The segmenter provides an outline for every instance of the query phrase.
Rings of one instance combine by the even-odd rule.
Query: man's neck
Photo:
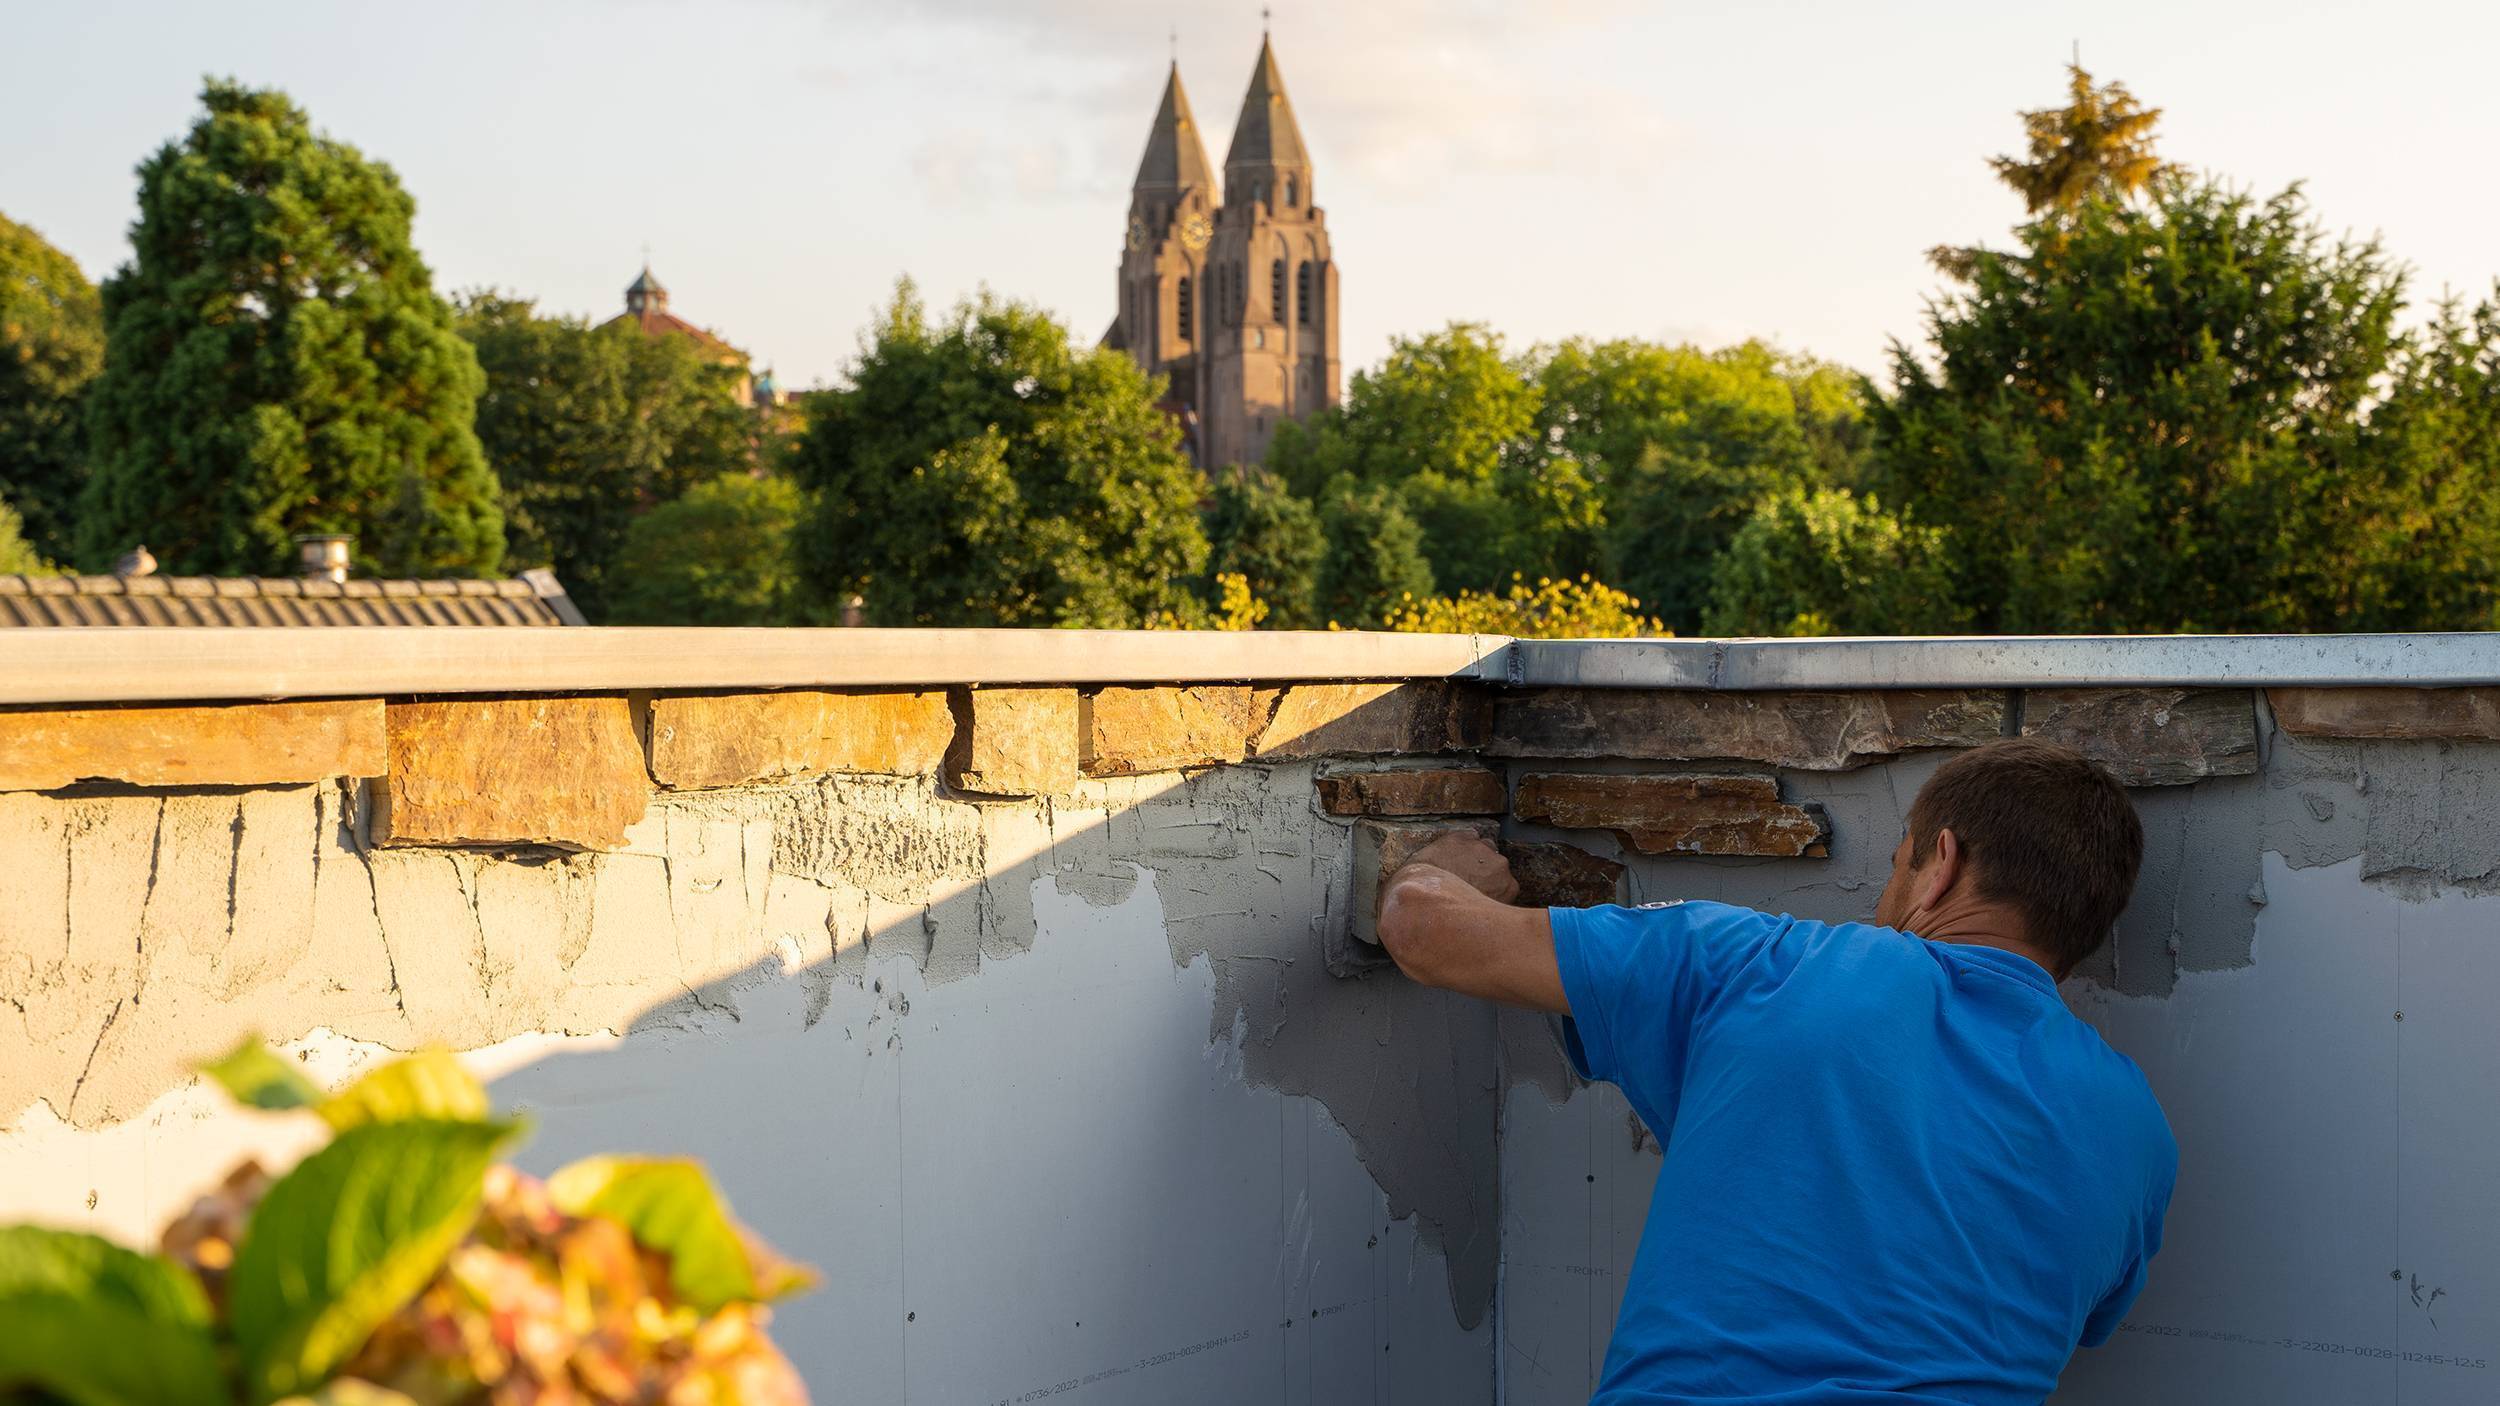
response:
[[[1934,941],[1995,948],[2025,957],[2056,978],[2058,969],[2049,954],[2027,940],[2020,916],[2000,905],[1985,903],[1926,915],[1926,921],[1913,927],[1919,937]]]

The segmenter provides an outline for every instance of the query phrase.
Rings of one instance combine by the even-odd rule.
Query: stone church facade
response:
[[[1270,45],[1264,39],[1218,184],[1174,64],[1133,187],[1119,277],[1118,311],[1105,340],[1169,382],[1166,406],[1182,421],[1194,460],[1206,468],[1261,461],[1277,426],[1339,402],[1338,281],[1323,210],[1316,204],[1311,162]]]

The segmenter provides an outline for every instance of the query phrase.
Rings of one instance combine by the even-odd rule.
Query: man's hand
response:
[[[1493,845],[1471,831],[1452,831],[1428,843],[1411,857],[1407,863],[1432,866],[1448,872],[1486,896],[1503,903],[1513,902],[1521,891],[1504,855]]]
[[[1406,976],[1426,985],[1558,1013],[1568,1012],[1546,910],[1511,907],[1520,889],[1500,851],[1474,834],[1456,831],[1430,842],[1382,883],[1378,929],[1382,944]]]

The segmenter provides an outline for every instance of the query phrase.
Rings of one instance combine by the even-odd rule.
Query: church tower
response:
[[[1277,424],[1339,403],[1338,282],[1323,211],[1316,204],[1311,162],[1270,44],[1264,37],[1225,162],[1224,193],[1207,257],[1210,321],[1204,349],[1207,367],[1201,464],[1210,467],[1262,461]]]
[[[1202,464],[1204,399],[1202,343],[1207,330],[1204,317],[1204,266],[1215,229],[1217,191],[1212,168],[1174,63],[1133,186],[1120,269],[1118,312],[1104,343],[1127,351],[1147,372],[1170,378],[1164,407],[1181,420],[1189,450]]]
[[[1171,71],[1133,188],[1119,279],[1119,309],[1104,344],[1125,350],[1150,373],[1169,377],[1166,407],[1182,420],[1192,457],[1206,469],[1261,461],[1277,424],[1340,401],[1336,279],[1324,214],[1315,203],[1310,159],[1269,43],[1264,38],[1218,188],[1176,68]]]

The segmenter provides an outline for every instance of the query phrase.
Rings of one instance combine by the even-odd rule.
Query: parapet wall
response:
[[[64,644],[1,683],[0,807],[0,1211],[145,1238],[244,1150],[282,1157],[301,1137],[281,1120],[222,1113],[187,1070],[251,1031],[285,1043],[324,1073],[426,1043],[462,1050],[537,1124],[531,1166],[598,1149],[707,1156],[744,1216],[827,1271],[827,1289],[784,1310],[782,1335],[823,1400],[1559,1401],[1586,1398],[1658,1151],[1611,1093],[1572,1086],[1542,1024],[1411,986],[1362,943],[1371,883],[1420,838],[1454,822],[1500,833],[1537,902],[1577,904],[1701,895],[1835,918],[1870,908],[1910,795],[1942,755],[2013,732],[2073,742],[2135,785],[2151,838],[2144,884],[2106,964],[2070,985],[2070,999],[2151,1071],[2177,1122],[2215,1076],[2273,1056],[2262,1013],[2218,1067],[2181,1008],[2268,969],[2281,887],[2302,887],[2299,921],[2465,912],[2479,940],[2418,964],[2500,962],[2500,689],[2332,686],[2330,668],[2103,684],[1973,664],[1890,687],[1730,688],[1724,649],[1681,685],[1655,686],[1657,645],[1515,648],[1483,637],[924,636],[915,662],[892,632],[585,631],[552,654],[462,662],[459,641],[347,640],[322,672],[293,632],[252,632],[297,696],[242,702],[252,648],[131,630]],[[2220,1331],[2226,1311],[2161,1299],[2171,1281],[2216,1294],[2261,1251],[2184,1232],[2202,1271],[2157,1272],[2148,1307]],[[2191,1165],[2257,1176],[2244,1088],[2240,1113],[2180,1128]],[[2121,1399],[2180,1363],[2123,1341],[2075,1400]],[[2500,1337],[2500,1310],[2469,1308],[2452,1286],[2438,1332]],[[2429,1155],[2462,1187],[2500,1154],[2489,1138]],[[2266,1002],[2369,1003],[2350,987],[2307,976]],[[2340,1197],[2393,1209],[2398,1188],[2347,1177]],[[2451,1071],[2500,1065],[2454,1029]],[[1848,668],[1879,675],[1904,644],[1872,642]],[[2478,667],[2434,641],[2444,682]]]

